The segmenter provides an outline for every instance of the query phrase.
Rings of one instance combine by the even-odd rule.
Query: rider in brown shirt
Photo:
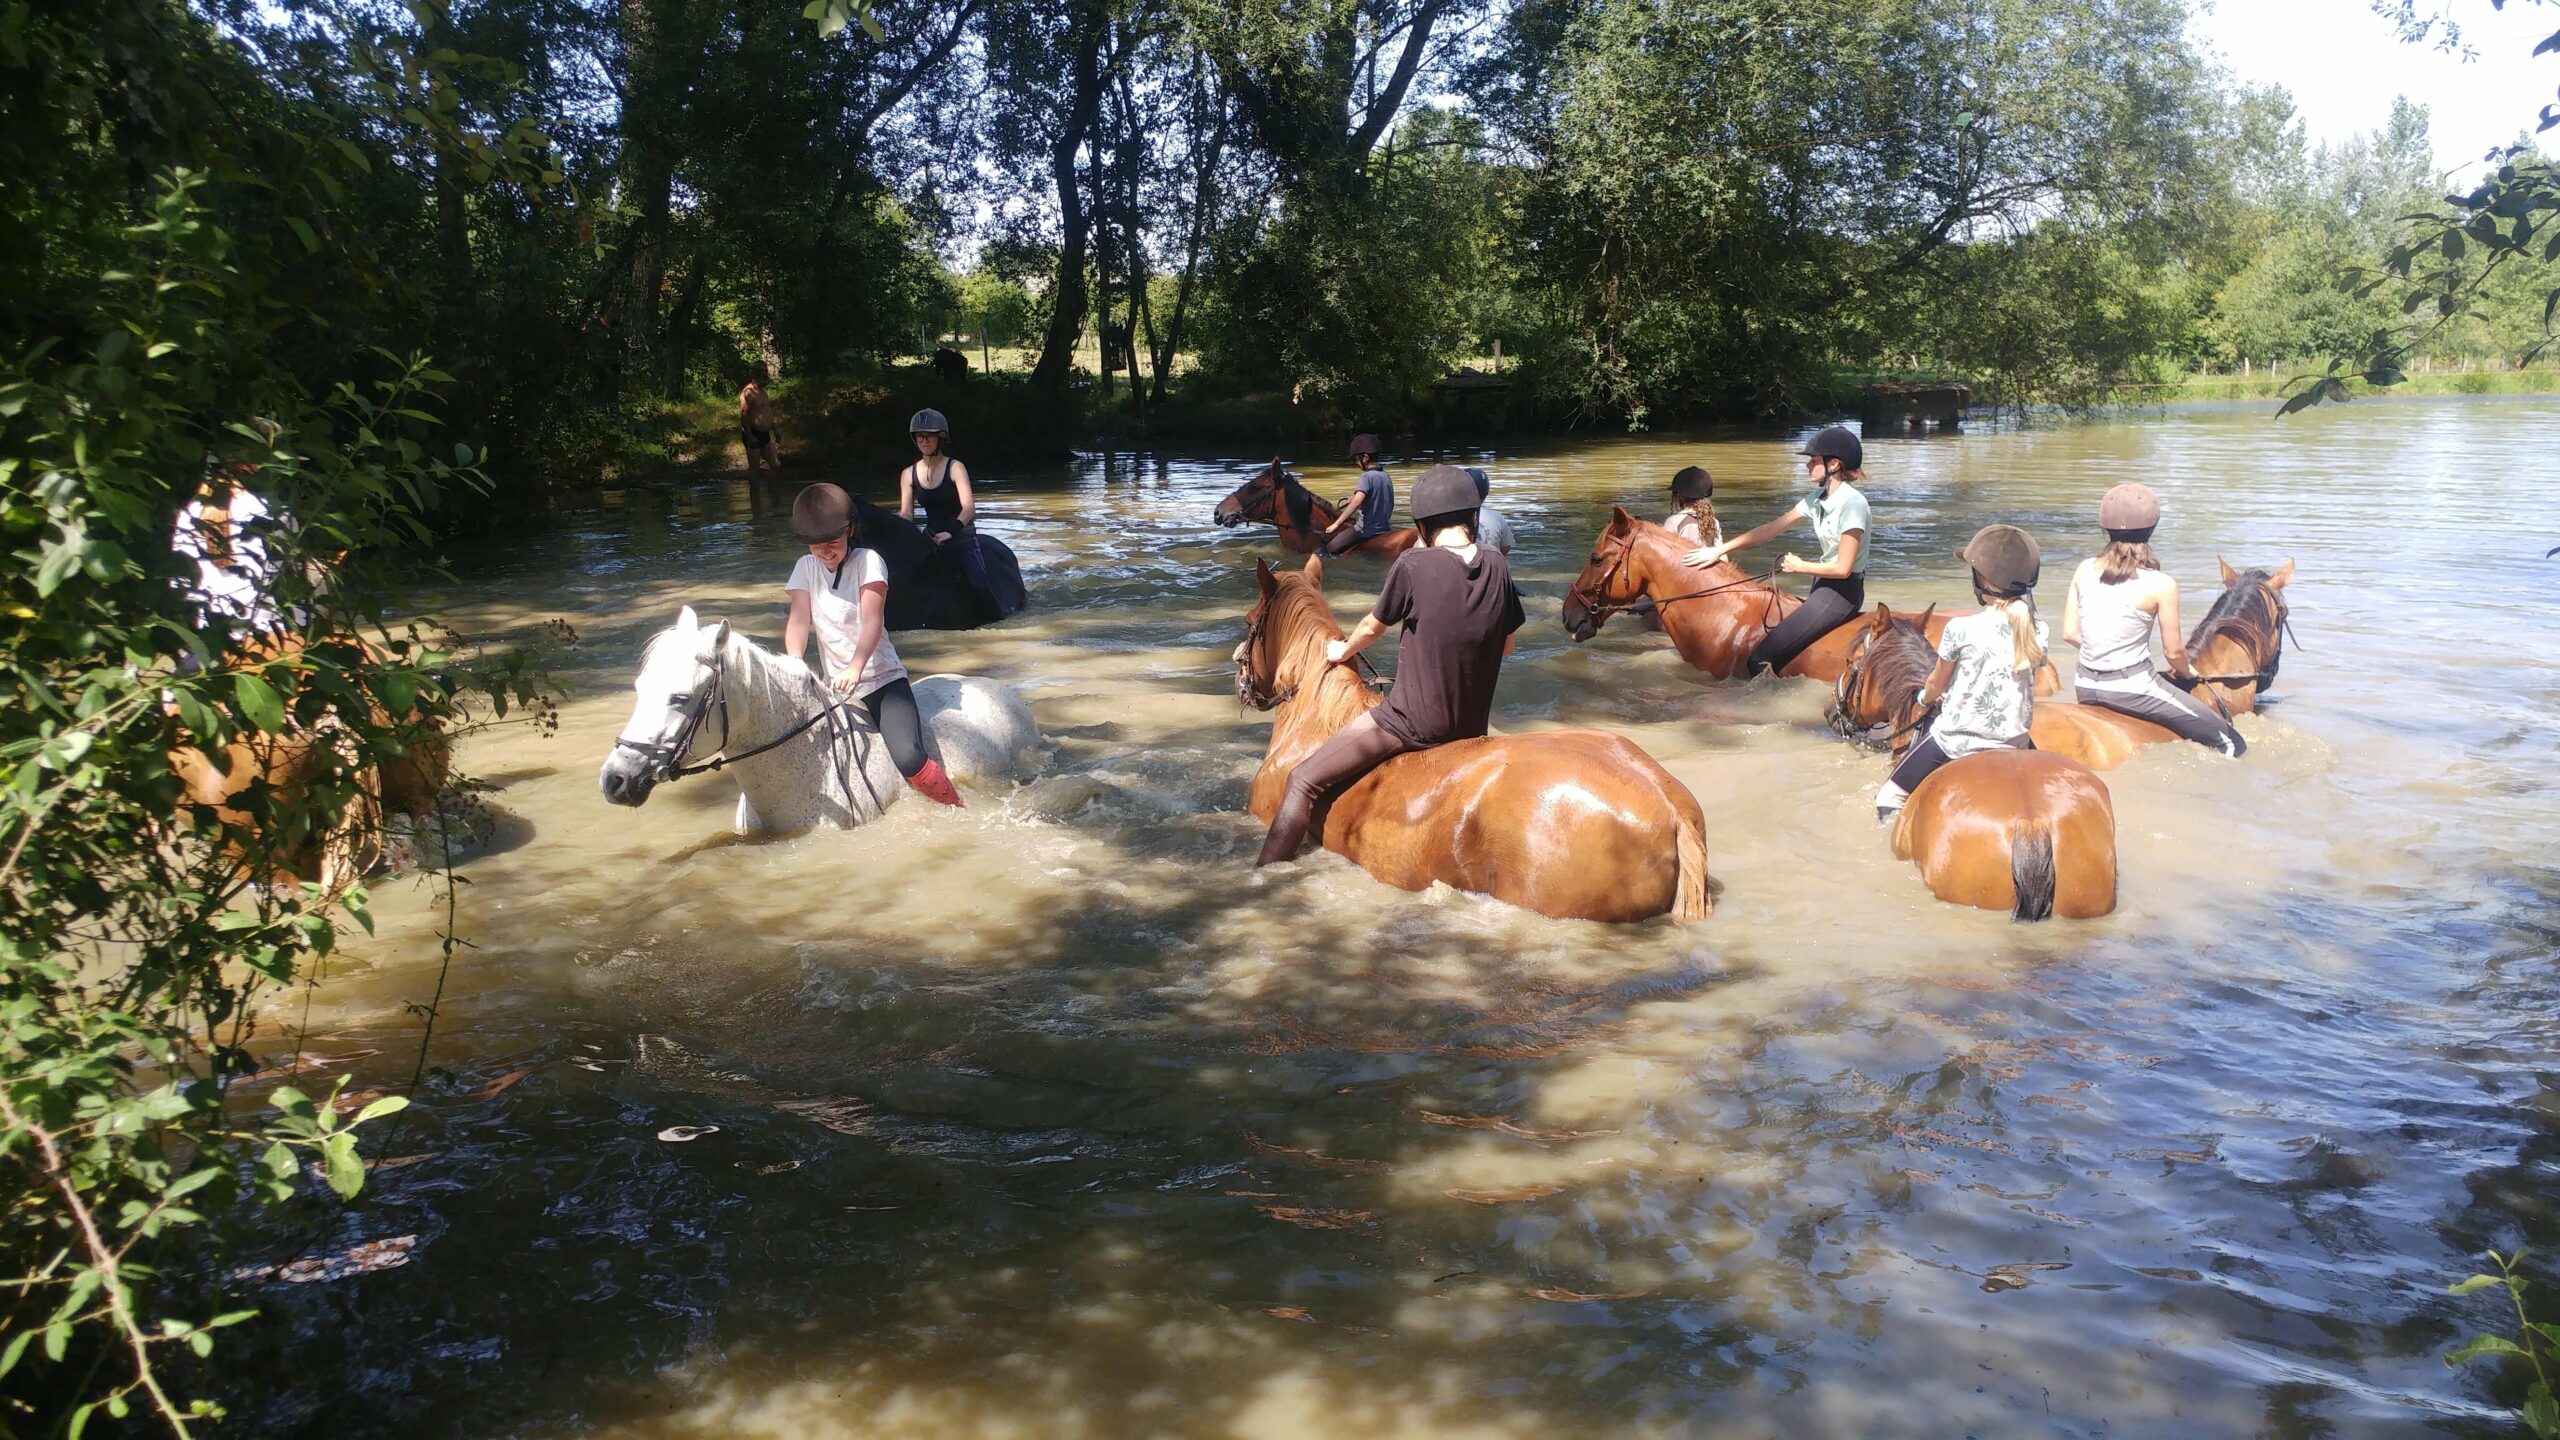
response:
[[[1256,865],[1294,858],[1322,802],[1394,755],[1485,734],[1501,663],[1525,617],[1503,553],[1474,542],[1479,496],[1473,479],[1462,470],[1443,464],[1425,473],[1414,486],[1412,503],[1425,543],[1397,557],[1376,605],[1346,639],[1329,644],[1327,661],[1347,664],[1395,623],[1405,626],[1393,691],[1382,705],[1349,723],[1293,770]]]

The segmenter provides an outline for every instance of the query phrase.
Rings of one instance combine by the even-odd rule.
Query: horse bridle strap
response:
[[[1638,601],[1616,602],[1604,598],[1610,583],[1631,557],[1635,536],[1629,535],[1620,547],[1617,555],[1603,572],[1596,592],[1586,591],[1578,581],[1568,591],[1569,598],[1579,600],[1593,619],[1602,619],[1634,609]],[[1734,580],[1665,597],[1642,596],[1658,611],[1670,605],[1756,584],[1774,588],[1779,571],[1774,569],[1765,577],[1744,575]]]
[[[838,716],[844,702],[830,694],[819,709],[774,739],[733,755],[727,753],[730,730],[725,683],[725,652],[713,657],[710,681],[679,724],[672,740],[643,742],[616,737],[615,748],[632,750],[650,759],[653,775],[665,781],[718,771],[770,751],[800,737],[820,723]],[[688,765],[677,762],[688,752],[711,712],[716,709],[720,717],[721,741],[709,759]]]

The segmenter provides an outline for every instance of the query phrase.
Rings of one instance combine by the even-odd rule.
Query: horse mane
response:
[[[2254,661],[2267,655],[2278,637],[2282,620],[2281,602],[2274,598],[2271,570],[2256,567],[2239,573],[2234,581],[2222,590],[2186,642],[2189,655],[2198,655],[2209,641],[2227,634],[2248,649]]]
[[[1303,533],[1311,533],[1315,527],[1313,512],[1315,498],[1295,475],[1285,470],[1275,469],[1274,484],[1279,487],[1291,527]]]
[[[902,518],[893,510],[862,500],[854,500],[853,507],[856,519],[854,545],[879,552],[894,580],[903,578],[926,561],[932,550],[932,542],[917,525]]]
[[[1285,572],[1275,575],[1276,587],[1267,603],[1272,607],[1266,623],[1270,633],[1282,639],[1283,655],[1276,672],[1295,667],[1295,674],[1317,676],[1311,687],[1303,681],[1298,697],[1312,706],[1312,717],[1319,726],[1335,730],[1376,706],[1382,697],[1350,666],[1328,666],[1323,655],[1327,642],[1346,636],[1323,593],[1301,573]]]
[[[1868,642],[1867,663],[1891,699],[1887,715],[1898,717],[1925,687],[1938,659],[1936,649],[1918,623],[1900,616],[1890,616],[1884,634]]]

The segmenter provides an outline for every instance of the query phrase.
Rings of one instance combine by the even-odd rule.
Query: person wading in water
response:
[[[922,724],[907,673],[885,634],[884,616],[888,589],[888,567],[877,551],[861,545],[855,514],[846,492],[830,482],[807,486],[792,503],[792,526],[808,552],[798,560],[785,587],[790,601],[783,653],[799,660],[814,629],[828,686],[836,695],[861,703],[901,774],[916,791],[942,804],[959,807],[962,799],[925,744]]]
[[[1811,521],[1823,551],[1811,562],[1791,554],[1780,557],[1779,570],[1815,578],[1804,604],[1769,632],[1749,655],[1744,672],[1780,671],[1826,633],[1855,616],[1864,605],[1864,575],[1870,532],[1870,506],[1854,482],[1863,480],[1861,439],[1846,427],[1834,425],[1816,434],[1803,450],[1815,489],[1783,514],[1731,540],[1704,544],[1686,555],[1689,565],[1708,567],[1731,552],[1763,545],[1798,523]]]
[[[2245,752],[2247,742],[2230,722],[2161,677],[2152,654],[2152,636],[2157,632],[2171,678],[2192,683],[2194,671],[2181,639],[2176,580],[2161,570],[2148,544],[2160,519],[2159,497],[2145,485],[2130,483],[2115,486],[2102,497],[2099,520],[2109,539],[2104,551],[2079,565],[2069,590],[2064,619],[2064,639],[2079,647],[2075,689],[2078,700],[2163,726],[2186,739],[2237,757]]]
[[[900,472],[899,515],[920,523],[946,557],[954,562],[970,585],[995,603],[999,614],[1010,613],[997,597],[987,576],[974,529],[974,494],[967,465],[948,456],[949,426],[941,411],[928,408],[915,413],[910,422],[911,437],[921,458]]]
[[[1476,542],[1477,491],[1473,479],[1455,466],[1439,465],[1421,475],[1411,496],[1423,542],[1394,561],[1375,607],[1346,638],[1327,643],[1327,663],[1348,664],[1393,625],[1404,626],[1395,685],[1386,701],[1346,725],[1293,770],[1255,865],[1295,858],[1322,804],[1380,764],[1402,753],[1485,735],[1501,662],[1511,650],[1525,614],[1505,556]]]
[[[749,380],[739,394],[740,431],[750,470],[768,467],[778,471],[779,459],[775,436],[775,423],[770,399],[765,387],[770,382],[770,371],[766,364],[759,362],[751,370]]]
[[[1949,620],[1938,645],[1938,659],[1920,694],[1920,710],[1939,707],[1926,735],[1907,748],[1876,796],[1878,821],[1891,821],[1926,777],[1955,758],[1999,748],[2032,749],[2034,674],[2045,660],[2043,626],[2034,617],[2032,592],[2040,574],[2040,549],[2031,535],[2017,527],[2003,524],[1984,527],[1958,555],[1971,566],[1974,592],[1981,611]]]
[[[1321,540],[1321,554],[1338,555],[1392,528],[1395,492],[1388,472],[1379,464],[1380,442],[1374,434],[1356,435],[1349,447],[1350,457],[1361,469],[1354,491],[1338,503],[1338,515]]]

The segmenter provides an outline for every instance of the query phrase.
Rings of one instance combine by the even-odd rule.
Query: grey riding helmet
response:
[[[834,483],[820,482],[805,487],[793,501],[791,521],[794,534],[805,544],[816,545],[835,540],[844,534],[851,523],[851,503],[846,492]]]
[[[948,437],[950,428],[945,416],[937,409],[927,408],[917,411],[911,419],[909,428],[911,435],[930,433]]]
[[[1474,479],[1464,469],[1442,463],[1426,470],[1415,482],[1410,493],[1410,508],[1418,523],[1428,530],[1436,523],[1442,525],[1459,523],[1471,516],[1481,503]]]

